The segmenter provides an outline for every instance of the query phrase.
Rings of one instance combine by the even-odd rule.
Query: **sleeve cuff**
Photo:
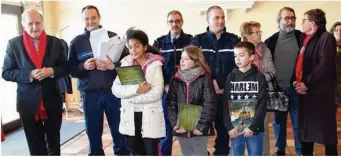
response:
[[[196,127],[196,129],[203,133],[204,134],[208,132],[209,128],[205,125],[198,123]]]
[[[225,127],[228,132],[233,129],[235,128],[232,126],[228,126],[226,127]]]
[[[31,77],[29,77],[29,83],[32,83],[33,82],[33,78]]]
[[[308,89],[309,89],[310,85],[311,86],[310,82],[309,84],[307,78],[303,80],[302,81]]]
[[[259,129],[254,127],[250,125],[248,128],[253,132],[258,132]]]
[[[81,71],[85,71],[86,70],[84,66],[84,63],[79,63],[78,67]]]

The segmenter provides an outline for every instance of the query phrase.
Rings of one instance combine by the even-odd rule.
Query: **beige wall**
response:
[[[232,32],[237,33],[239,32],[239,27],[241,23],[248,20],[252,20],[260,22],[262,26],[262,29],[264,33],[263,38],[264,40],[278,30],[276,22],[277,14],[279,9],[285,6],[291,7],[295,10],[297,18],[296,25],[297,29],[301,30],[301,22],[303,15],[307,10],[315,8],[319,8],[325,11],[327,20],[327,29],[329,29],[333,23],[337,21],[341,21],[341,2],[330,2],[325,1],[321,2],[257,2],[255,6],[246,13],[242,13],[239,11],[234,10],[230,16],[231,19],[227,21],[228,28],[231,28]]]
[[[171,2],[169,1],[142,1],[132,0],[127,2],[119,1],[72,1],[44,2],[44,13],[48,13],[51,11],[53,16],[45,17],[49,22],[59,28],[62,28],[68,25],[71,25],[65,32],[64,30],[62,37],[68,41],[69,41],[78,34],[83,32],[83,25],[81,19],[81,9],[86,5],[91,4],[98,7],[102,16],[101,24],[106,28],[115,32],[123,36],[125,32],[130,26],[134,26],[145,31],[149,35],[150,43],[159,36],[167,33],[166,16],[169,11],[173,9],[177,9],[182,12],[185,20],[183,28],[186,33],[196,34],[205,31],[207,24],[204,16],[201,15],[199,9],[198,11],[194,11],[187,6],[182,6],[180,1]],[[239,27],[242,22],[249,20],[254,20],[260,22],[262,25],[262,29],[264,32],[264,39],[278,30],[275,20],[279,9],[284,6],[288,6],[295,9],[297,16],[297,28],[300,29],[300,24],[304,12],[313,8],[321,8],[326,12],[327,18],[327,25],[328,29],[334,21],[341,21],[340,14],[341,16],[341,2],[329,2],[325,1],[317,2],[271,2],[263,1],[261,2],[256,2],[254,6],[245,13],[238,9],[229,12],[226,22],[226,26],[229,31],[239,35]],[[53,3],[47,6],[46,3]]]
[[[96,1],[44,1],[44,6],[45,24],[52,26],[59,29],[69,26],[61,35],[68,43],[77,35],[83,32],[84,27],[81,18],[81,8],[89,4],[97,6],[102,16],[101,24],[106,28],[117,33],[122,36],[129,27],[134,26],[145,31],[149,36],[151,45],[158,36],[168,33],[166,22],[166,16],[169,11],[176,9],[182,12],[185,21],[183,28],[186,33],[196,34],[205,31],[207,24],[204,15],[201,15],[200,10],[194,10],[186,6],[182,6],[180,1],[176,1],[170,2],[145,0],[141,1],[134,0],[126,1]],[[300,29],[300,25],[304,11],[314,8],[321,8],[326,12],[327,18],[327,25],[328,29],[335,21],[341,21],[341,2],[328,2],[324,1],[318,2],[268,2],[264,1],[258,2],[245,13],[238,9],[228,12],[226,23],[227,30],[239,35],[239,27],[242,22],[249,20],[254,20],[262,23],[263,36],[263,40],[278,30],[276,22],[277,11],[282,7],[287,6],[294,8],[297,16],[297,28]],[[79,92],[75,90],[74,95],[67,96],[68,101],[75,104],[79,102]],[[74,83],[74,89],[76,89],[76,83]]]
[[[54,6],[56,6],[57,2],[51,1],[50,1],[47,3],[43,2],[42,4],[43,6],[43,10],[44,22],[45,30],[48,35],[55,35],[55,33],[48,27],[53,27],[51,28],[56,29],[58,27],[57,22],[56,20],[52,20],[54,19],[56,14]]]

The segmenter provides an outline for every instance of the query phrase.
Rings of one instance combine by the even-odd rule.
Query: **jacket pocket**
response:
[[[129,116],[129,114],[126,108],[121,107],[120,110],[120,122],[122,126],[127,126],[130,121]]]
[[[142,133],[143,137],[148,137],[155,138],[164,137],[165,135],[165,123],[164,118],[163,109],[159,107],[149,107],[144,110],[143,115]]]
[[[159,107],[147,107],[149,108],[145,109],[143,116],[143,122],[145,123],[146,127],[154,129],[158,129],[165,126],[164,119],[163,109]]]
[[[163,120],[164,118],[163,113],[163,109],[159,107],[148,107],[146,113],[148,115],[143,116],[146,118],[144,120],[148,123],[150,123],[154,125],[156,125],[163,122],[165,120]]]

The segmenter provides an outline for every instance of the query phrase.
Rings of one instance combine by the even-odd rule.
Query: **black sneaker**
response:
[[[274,153],[273,156],[285,156],[285,151],[278,151]]]

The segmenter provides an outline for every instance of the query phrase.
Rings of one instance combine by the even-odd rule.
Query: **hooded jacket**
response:
[[[179,104],[183,103],[190,104],[198,105],[202,106],[202,110],[201,117],[197,124],[196,129],[202,132],[205,136],[211,135],[213,121],[215,120],[216,106],[216,97],[213,82],[210,76],[202,72],[189,83],[185,83],[181,77],[178,73],[172,78],[169,87],[169,89],[166,101],[166,104],[168,108],[168,117],[173,129],[177,123],[178,117],[178,112]],[[188,132],[177,136],[185,136],[189,137],[194,136],[192,132]]]
[[[165,124],[161,98],[163,93],[164,87],[164,82],[162,72],[162,62],[164,61],[163,57],[149,53],[147,53],[148,60],[142,67],[147,83],[150,84],[151,88],[149,92],[143,94],[137,93],[139,85],[122,85],[118,76],[114,82],[112,87],[112,91],[115,96],[122,99],[121,100],[119,132],[124,135],[135,136],[135,123],[134,119],[135,105],[143,105],[142,118],[143,116],[142,125],[142,138],[160,138],[165,137],[166,132],[165,129]],[[122,59],[121,66],[130,66],[134,65],[134,59],[129,55]]]
[[[235,107],[235,102],[244,102],[245,104],[250,101],[253,101],[255,105],[255,109],[253,117],[251,115],[251,122],[248,128],[255,133],[264,131],[264,121],[266,113],[267,91],[267,85],[265,76],[260,72],[258,71],[256,66],[252,64],[252,68],[244,73],[239,70],[240,69],[235,68],[228,77],[225,84],[224,102],[223,106],[224,110],[223,118],[224,116],[224,125],[228,131],[233,130],[234,126],[231,121],[231,116],[230,109]],[[228,107],[230,103],[231,107]]]

